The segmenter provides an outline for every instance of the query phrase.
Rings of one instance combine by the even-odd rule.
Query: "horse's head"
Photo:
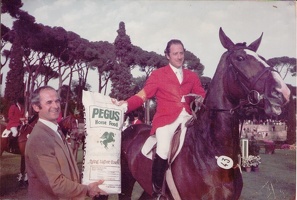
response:
[[[220,63],[224,63],[224,69],[220,69],[220,73],[225,72],[220,76],[222,76],[225,94],[227,99],[237,105],[241,99],[247,100],[248,104],[264,107],[265,113],[269,115],[277,115],[281,114],[281,107],[289,101],[290,91],[278,73],[273,70],[266,62],[263,57],[259,56],[256,52],[260,44],[263,33],[259,38],[249,45],[247,47],[246,43],[234,44],[225,34],[220,27],[220,40],[222,44],[228,51],[223,55]]]

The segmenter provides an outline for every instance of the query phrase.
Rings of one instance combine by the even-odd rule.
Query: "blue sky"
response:
[[[120,21],[125,22],[127,33],[130,37],[132,44],[140,47],[145,50],[162,54],[167,42],[171,39],[176,38],[181,40],[184,44],[185,48],[193,53],[199,58],[205,67],[204,75],[212,78],[218,63],[222,54],[225,50],[222,46],[219,40],[219,28],[222,27],[225,33],[235,42],[244,42],[251,43],[264,33],[261,45],[258,50],[258,53],[267,59],[274,57],[280,57],[285,56],[292,57],[296,57],[296,1],[181,1],[177,0],[173,1],[163,1],[157,0],[153,1],[145,0],[136,1],[94,0],[23,0],[24,5],[21,9],[25,10],[31,15],[35,17],[37,23],[41,23],[50,26],[60,26],[69,31],[73,31],[89,41],[107,41],[112,43],[117,35],[118,26]],[[92,85],[92,91],[97,91],[97,72],[92,71],[88,83]],[[11,18],[6,15],[1,15],[1,22],[8,26],[11,24]],[[285,81],[296,86],[296,79],[290,77]],[[139,75],[135,69],[132,74]],[[9,67],[5,67],[4,71]]]

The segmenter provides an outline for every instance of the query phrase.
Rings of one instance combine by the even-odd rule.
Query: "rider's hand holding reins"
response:
[[[194,100],[196,108],[199,108],[199,111],[203,103],[204,99],[202,96],[198,95],[196,97],[195,95],[195,100]]]

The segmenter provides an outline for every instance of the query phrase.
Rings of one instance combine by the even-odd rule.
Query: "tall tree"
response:
[[[2,72],[1,72],[3,68],[7,63],[9,59],[10,55],[10,50],[4,49],[4,48],[9,42],[12,43],[13,39],[13,33],[9,28],[2,24],[1,25],[1,53],[2,51],[1,57],[2,55],[0,70],[0,97],[1,95],[1,90],[2,86],[1,86],[3,82],[3,76]],[[3,48],[3,52],[2,50]]]
[[[189,69],[194,71],[200,76],[204,75],[203,74],[204,69],[204,65],[202,63],[201,65],[200,59],[195,56],[194,54],[189,51],[186,50],[185,53],[185,57],[184,66]]]
[[[11,32],[8,28],[1,23],[1,42],[8,41],[12,42],[11,55],[9,51],[3,51],[3,55],[7,58],[5,62],[1,62],[1,69],[5,65],[7,60],[10,55],[12,58],[9,65],[10,70],[7,74],[6,81],[6,85],[5,92],[4,96],[7,101],[12,101],[23,94],[24,94],[23,78],[24,70],[21,69],[22,65],[22,55],[23,51],[21,47],[21,42],[19,37],[14,41],[12,41],[15,35],[15,34]],[[23,5],[21,0],[2,0],[1,5],[1,14],[5,13],[9,13],[11,17],[18,19],[20,16],[20,9]],[[2,75],[0,72],[0,78],[2,83]],[[1,46],[1,52],[3,47],[3,42]],[[9,86],[8,88],[8,84],[10,84]]]
[[[25,110],[31,113],[32,109],[29,105],[29,99],[31,94],[35,88],[36,85],[40,87],[40,83],[36,80],[42,75],[40,72],[45,67],[44,63],[44,59],[47,54],[41,50],[41,39],[40,35],[42,35],[43,31],[43,26],[35,23],[35,18],[24,11],[20,10],[19,15],[19,19],[14,22],[13,29],[18,37],[21,38],[21,45],[24,51],[23,58],[24,64],[23,62],[23,67],[28,76],[26,80],[26,87],[24,90],[26,91],[25,95],[26,99]]]
[[[269,59],[267,62],[267,63],[277,71],[279,72],[283,79],[285,79],[288,74],[291,74],[292,76],[296,76],[296,66],[297,60],[296,58],[292,58],[285,56],[281,57],[278,57]]]
[[[115,50],[114,45],[106,41],[100,41],[98,42],[91,42],[91,46],[86,52],[87,57],[89,58],[89,62],[90,66],[94,66],[97,70],[98,74],[98,92],[106,94],[107,88],[108,83],[111,77],[111,69],[112,71],[114,64],[115,66]]]
[[[149,52],[141,49],[140,47],[134,46],[132,50],[134,58],[133,63],[135,66],[139,66],[140,67],[140,71],[145,72],[146,76],[146,80],[148,78],[151,73],[154,69],[159,68],[165,66],[168,62],[168,61],[165,56],[162,56],[154,52]]]
[[[290,144],[296,144],[296,86],[288,85],[291,91],[291,94],[289,103],[286,105],[287,111],[285,114],[287,127],[287,142]]]
[[[12,45],[11,50],[11,57],[9,65],[10,70],[8,71],[6,79],[6,84],[4,97],[7,101],[12,102],[19,97],[22,97],[24,94],[24,71],[22,58],[23,56],[23,49],[19,39],[19,37],[16,37]]]
[[[14,18],[18,18],[18,16],[20,9],[23,5],[22,1],[20,0],[2,0],[1,9],[1,13],[8,13]]]
[[[4,59],[4,60],[5,61],[1,60],[0,73],[1,75],[1,70],[6,64],[9,58],[10,52],[9,50],[4,49],[4,46],[5,48],[6,44],[14,42],[13,41],[13,33],[9,28],[2,24],[1,25],[1,47],[2,55]],[[3,52],[2,50],[3,49]]]
[[[132,63],[131,53],[132,47],[131,43],[130,38],[126,33],[125,24],[124,22],[120,22],[117,36],[114,43],[115,47],[116,62],[114,66],[113,65],[113,70],[111,78],[112,82],[112,88],[110,96],[111,96],[118,99],[126,99],[132,95],[133,95],[132,90],[131,92],[132,75],[130,70],[130,66]]]

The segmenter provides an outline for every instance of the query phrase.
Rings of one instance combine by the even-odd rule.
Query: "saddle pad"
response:
[[[10,130],[5,129],[2,133],[1,137],[3,138],[7,138],[11,132]]]

